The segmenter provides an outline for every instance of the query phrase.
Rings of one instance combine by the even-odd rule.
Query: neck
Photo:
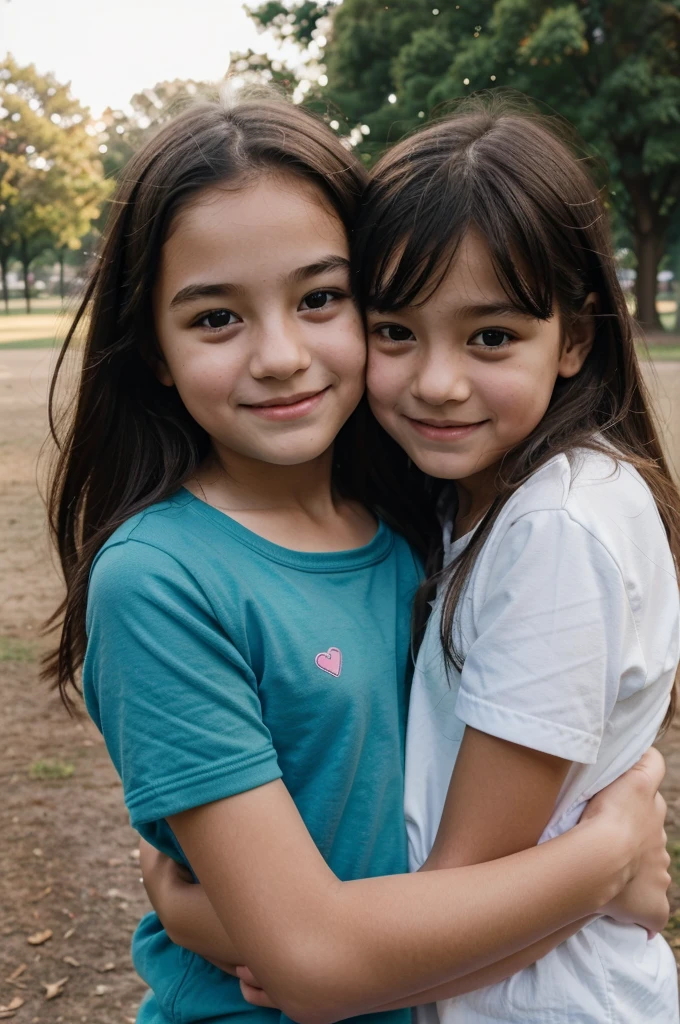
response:
[[[333,448],[329,449],[313,460],[299,465],[278,465],[262,462],[216,446],[197,474],[196,479],[206,498],[212,503],[234,512],[294,510],[316,517],[327,513],[334,505],[331,481]]]
[[[463,536],[475,527],[487,511],[496,496],[495,478],[498,466],[494,465],[464,480],[456,481],[456,489],[458,500],[458,511],[456,519],[455,530],[456,537]]]

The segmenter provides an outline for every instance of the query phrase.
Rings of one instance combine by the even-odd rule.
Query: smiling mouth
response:
[[[317,407],[330,389],[330,385],[319,391],[301,393],[296,395],[276,397],[257,404],[244,404],[243,407],[254,414],[266,419],[279,420],[295,419],[307,415]]]
[[[484,420],[471,423],[459,423],[454,421],[430,419],[417,419],[406,416],[405,418],[414,429],[423,436],[432,440],[451,441],[468,437],[488,421]]]

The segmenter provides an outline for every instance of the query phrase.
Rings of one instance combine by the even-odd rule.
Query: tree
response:
[[[7,259],[13,254],[22,263],[27,309],[30,313],[30,267],[33,260],[49,247],[59,251],[77,247],[99,213],[99,206],[110,189],[110,183],[105,180],[97,149],[96,130],[90,123],[88,111],[71,97],[68,85],[61,84],[50,74],[41,76],[32,65],[21,68],[9,55],[0,65],[0,260],[3,277],[3,293],[7,296],[6,281]]]
[[[328,83],[321,96],[343,110],[350,125],[362,122],[369,130],[357,148],[370,160],[391,142],[453,101],[474,91],[510,87],[533,96],[574,123],[593,151],[608,163],[614,183],[616,213],[632,237],[638,265],[637,295],[638,315],[646,326],[659,326],[655,305],[657,268],[667,245],[667,234],[680,200],[680,0],[555,0],[550,5],[533,0],[461,0],[346,0],[337,8],[326,7],[333,17],[324,54]],[[252,14],[258,19],[301,18],[310,1],[291,0],[290,4],[265,3]]]

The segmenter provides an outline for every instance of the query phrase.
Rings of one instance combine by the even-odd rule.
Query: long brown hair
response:
[[[209,437],[187,412],[175,390],[161,386],[148,365],[156,346],[151,304],[151,295],[162,246],[174,216],[204,189],[230,180],[235,186],[271,169],[285,171],[313,183],[323,194],[350,234],[366,182],[366,172],[321,120],[283,100],[258,98],[227,109],[214,102],[191,107],[165,127],[135,155],[122,176],[112,204],[101,251],[57,363],[50,391],[50,429],[59,447],[48,497],[49,522],[66,582],[66,596],[47,626],[62,629],[58,646],[45,660],[43,675],[54,682],[69,710],[73,705],[68,686],[77,688],[76,675],[83,660],[86,643],[85,619],[89,573],[96,553],[120,524],[147,506],[172,494],[192,475],[209,450]],[[360,490],[359,433],[373,427],[364,404],[344,427],[336,443],[334,461],[335,486],[344,491]],[[78,329],[88,326],[77,393],[70,417],[59,417],[56,395],[66,356]],[[380,486],[374,488],[376,504],[380,502]]]
[[[487,242],[499,281],[515,306],[535,318],[546,321],[558,309],[565,332],[579,317],[587,294],[598,293],[595,343],[581,371],[571,379],[558,379],[545,417],[530,435],[503,457],[496,476],[496,497],[463,552],[442,571],[440,546],[430,554],[428,582],[419,591],[415,614],[416,642],[420,639],[435,589],[444,583],[440,638],[449,663],[461,668],[464,656],[454,638],[456,610],[476,560],[505,502],[528,477],[558,453],[572,454],[578,447],[616,453],[638,470],[654,495],[677,569],[680,564],[680,498],[662,451],[636,353],[636,329],[617,278],[605,210],[599,191],[564,130],[544,118],[489,99],[480,99],[400,142],[377,163],[364,198],[354,246],[357,294],[365,306],[389,311],[428,301],[445,275],[467,230],[474,227]],[[666,723],[674,714],[676,699],[674,687]]]

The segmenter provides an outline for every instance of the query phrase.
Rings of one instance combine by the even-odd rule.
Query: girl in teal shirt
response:
[[[348,238],[365,181],[360,166],[322,123],[290,105],[257,101],[227,111],[212,105],[198,106],[164,128],[133,160],[119,184],[102,251],[66,346],[87,316],[87,337],[74,416],[63,437],[51,501],[51,517],[67,585],[61,641],[48,667],[66,700],[82,663],[85,699],[120,775],[132,823],[155,848],[190,866],[202,883],[195,895],[211,904],[227,963],[247,963],[288,1016],[305,1024],[364,1014],[392,999],[423,1003],[439,992],[486,984],[531,962],[578,921],[602,908],[658,928],[666,912],[667,861],[661,842],[663,803],[656,793],[663,769],[654,757],[591,804],[587,817],[567,835],[538,848],[488,864],[408,875],[402,810],[403,746],[411,601],[420,577],[415,548],[424,544],[433,521],[421,476],[405,477],[399,508],[385,507],[371,449],[372,424],[363,407],[364,329],[349,286]],[[274,1021],[280,1012],[246,1004],[236,977],[212,964],[168,936],[155,914],[143,919],[134,942],[135,963],[151,989],[140,1010],[139,1022]],[[408,1012],[396,1009],[380,1019],[407,1023]]]

